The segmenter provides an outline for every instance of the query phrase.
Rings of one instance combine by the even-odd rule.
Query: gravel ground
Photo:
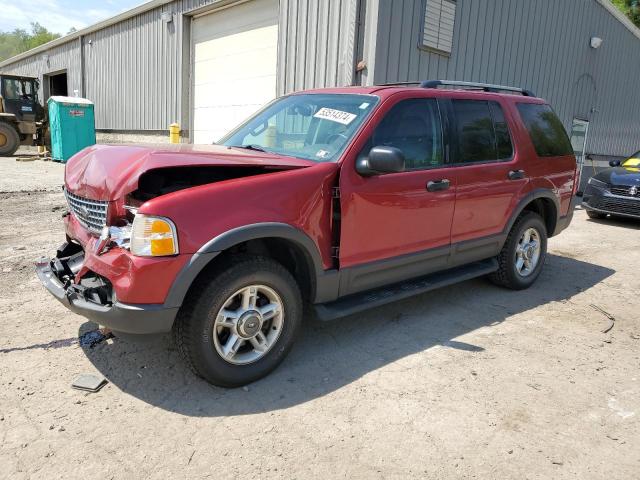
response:
[[[270,376],[244,389],[226,390],[210,386],[188,372],[168,338],[160,337],[141,344],[115,337],[92,348],[80,345],[77,337],[97,327],[64,309],[41,287],[32,270],[35,258],[52,254],[63,239],[60,215],[65,206],[60,187],[64,166],[49,162],[0,159],[0,257],[2,261],[0,312],[0,478],[284,478],[359,478],[640,479],[640,310],[638,268],[640,261],[639,222],[591,221],[579,210],[570,229],[550,242],[547,265],[537,284],[526,292],[505,292],[480,278],[329,324],[309,323],[299,343],[281,367]],[[102,373],[110,382],[97,394],[71,390],[70,383],[81,373]],[[616,317],[614,327],[606,334],[610,321],[594,305]]]

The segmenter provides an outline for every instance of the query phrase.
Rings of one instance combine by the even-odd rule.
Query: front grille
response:
[[[640,198],[640,187],[635,187],[634,193],[636,194],[631,195],[631,189],[634,187],[626,186],[610,186],[610,190],[612,194],[623,196],[636,197]]]
[[[588,205],[593,208],[606,211],[612,213],[617,213],[636,216],[640,216],[640,199],[628,199],[612,197],[592,197],[589,202]]]
[[[91,200],[72,194],[65,189],[65,195],[71,211],[82,225],[89,230],[95,233],[99,234],[106,224],[107,219],[108,205],[108,201]]]

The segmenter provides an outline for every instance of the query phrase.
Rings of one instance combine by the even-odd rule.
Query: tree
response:
[[[613,4],[629,18],[636,26],[640,27],[640,0],[611,0]]]
[[[54,33],[49,31],[38,23],[31,23],[31,34],[23,29],[16,29],[11,32],[0,32],[0,61],[1,61],[48,42],[60,37],[60,34]]]

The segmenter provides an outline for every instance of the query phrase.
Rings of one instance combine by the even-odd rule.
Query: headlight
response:
[[[592,177],[590,179],[589,177],[588,184],[600,188],[608,188],[608,184],[599,180],[596,179]]]
[[[134,219],[132,227],[130,249],[131,253],[138,256],[163,256],[174,255],[178,253],[178,240],[175,226],[172,221],[166,218],[137,214]]]

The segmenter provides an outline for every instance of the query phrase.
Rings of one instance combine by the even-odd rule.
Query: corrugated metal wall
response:
[[[16,62],[6,67],[0,69],[3,73],[14,73],[20,75],[30,76],[39,78],[41,82],[40,93],[40,100],[43,96],[42,75],[66,69],[67,73],[68,90],[70,95],[75,90],[81,91],[82,84],[80,64],[81,60],[79,40],[76,39],[68,43],[63,44],[53,48],[45,53],[39,53],[31,57]]]
[[[552,103],[568,128],[574,115],[591,120],[589,151],[594,154],[621,155],[640,148],[640,98],[634,94],[640,71],[640,41],[595,0],[458,0],[452,53],[450,58],[418,49],[426,0],[280,0],[278,94],[306,88],[347,85],[355,82],[374,83],[440,78],[519,85],[532,89]],[[187,128],[189,115],[188,18],[180,14],[208,5],[223,4],[230,0],[179,0],[84,36],[85,96],[96,102],[97,128],[116,130],[163,130],[175,120]],[[80,40],[74,40],[4,67],[2,71],[37,76],[63,69],[68,70],[69,92],[82,89]],[[364,44],[358,49],[356,28],[359,4],[365,7],[360,12],[367,27],[360,32]],[[354,79],[354,64],[363,58],[369,67]],[[590,36],[601,36],[605,41],[597,51],[589,47]],[[166,24],[161,19],[162,12],[174,13],[173,22]]]
[[[278,93],[282,94],[309,88],[352,85],[353,81],[356,34],[356,21],[358,0],[280,0],[280,8]]]
[[[166,130],[170,123],[181,120],[182,105],[185,101],[182,91],[189,87],[182,84],[182,38],[183,22],[181,13],[225,0],[184,0],[170,3],[84,36],[82,40],[84,49],[85,77],[85,96],[96,103],[96,125],[98,129],[115,130]],[[76,39],[47,51],[51,63],[47,66],[43,62],[41,53],[2,68],[2,71],[39,76],[54,70],[67,69],[70,95],[75,88],[81,91],[81,57],[78,38]],[[173,21],[169,23],[162,22],[161,15],[164,11],[174,13]]]
[[[450,57],[427,52],[418,48],[425,8],[425,0],[379,0],[374,83],[430,79],[450,79],[522,86],[531,89],[552,104],[568,129],[574,116],[591,120],[588,147],[589,153],[624,156],[640,148],[640,98],[637,94],[637,80],[640,76],[640,40],[595,0],[458,0],[453,49]],[[591,49],[589,43],[593,35],[605,40],[599,49]]]
[[[182,95],[190,86],[184,82],[182,66],[184,52],[182,43],[184,26],[182,14],[207,5],[214,5],[222,0],[184,0],[167,4],[85,36],[84,41],[86,97],[96,102],[96,121],[98,129],[121,130],[166,130],[169,124],[183,121],[182,109],[188,107],[188,96]],[[173,22],[165,23],[161,18],[162,12],[173,13]],[[185,36],[187,44],[190,40]]]
[[[189,19],[180,14],[210,5],[233,3],[228,0],[181,0],[159,7],[82,37],[84,52],[84,95],[96,103],[96,128],[108,130],[164,130],[172,122],[182,122],[184,128],[188,128],[188,80],[190,72],[187,58],[183,69],[183,56],[187,56],[189,51],[188,25]],[[282,94],[303,88],[318,86],[350,85],[352,81],[355,40],[355,20],[358,0],[281,0],[280,12],[278,93]],[[80,39],[69,42],[2,68],[2,71],[42,77],[46,73],[67,68],[70,95],[74,89],[82,91]],[[163,12],[174,13],[173,22],[165,23],[160,19]],[[44,55],[49,55],[49,63],[45,64]]]

